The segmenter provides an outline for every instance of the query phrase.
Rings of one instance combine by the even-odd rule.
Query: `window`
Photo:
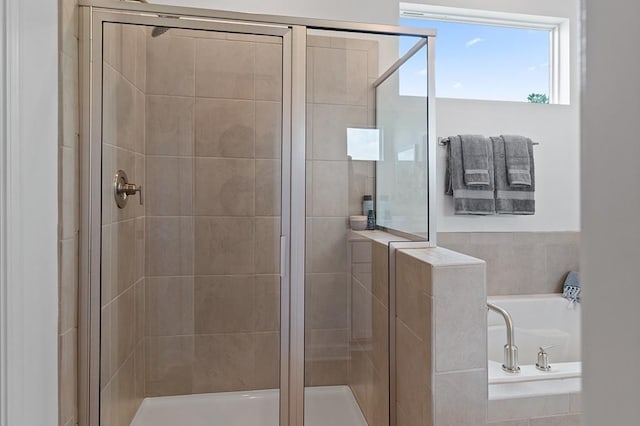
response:
[[[566,20],[554,18],[540,18],[447,8],[438,8],[435,13],[426,6],[402,4],[403,8],[400,21],[401,26],[437,29],[435,70],[436,74],[436,91],[437,97],[544,103],[560,103],[557,44],[560,25]],[[425,75],[426,71],[407,67],[401,77],[400,94],[410,96],[425,92],[413,82],[419,74]],[[410,47],[408,43],[400,43],[402,53]]]

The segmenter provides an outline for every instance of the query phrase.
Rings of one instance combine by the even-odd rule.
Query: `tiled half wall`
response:
[[[487,397],[487,380],[485,263],[481,260],[440,248],[389,250],[389,242],[403,239],[377,231],[351,232],[350,244],[351,276],[350,306],[351,314],[349,384],[369,425],[384,426],[389,425],[389,415],[394,413],[390,406],[389,371],[390,351],[395,345],[395,419],[398,426],[428,426],[439,425],[474,426],[486,423]],[[395,318],[390,322],[390,262],[395,260]],[[392,326],[394,334],[388,333]]]

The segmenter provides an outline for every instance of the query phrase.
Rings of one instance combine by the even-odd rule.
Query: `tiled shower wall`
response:
[[[59,369],[59,412],[58,425],[63,426],[76,425],[78,416],[77,397],[77,320],[78,304],[77,300],[78,288],[78,239],[79,223],[78,218],[79,204],[78,139],[79,135],[78,114],[78,27],[77,0],[59,0],[59,91],[60,95],[59,152],[59,192],[60,196],[59,209],[59,340],[58,349]]]
[[[144,319],[145,211],[137,195],[129,198],[125,208],[119,209],[114,201],[112,180],[116,170],[125,170],[130,182],[145,186],[145,130],[146,28],[139,26],[112,24],[104,24],[103,102],[102,265],[101,290],[101,424],[122,426],[129,425],[144,396],[144,375],[145,365],[143,333]]]
[[[561,292],[564,280],[569,271],[577,271],[579,267],[580,232],[509,232],[499,233],[489,232],[485,233],[481,232],[465,233],[442,232],[438,234],[438,246],[443,247],[485,260],[487,264],[487,292],[489,296],[504,295],[554,293]]]
[[[374,123],[373,81],[378,77],[378,42],[367,40],[314,35],[307,38],[307,169],[306,328],[306,348],[305,381],[307,386],[347,384],[349,375],[349,268],[347,251],[348,215],[361,215],[362,196],[374,192],[374,162],[350,161],[347,155],[346,129],[350,127],[372,127]]]
[[[389,296],[388,245],[386,241],[375,241],[352,231],[350,239],[351,279],[351,325],[350,342],[349,385],[369,426],[387,426],[389,417],[389,317],[388,302]]]
[[[158,38],[148,38],[147,99],[147,261],[146,314],[147,357],[146,395],[162,395],[278,387],[279,267],[280,102],[281,48],[272,37],[250,37],[230,34],[172,30]],[[366,41],[311,37],[309,78],[308,169],[308,253],[307,356],[306,385],[347,384],[348,356],[347,215],[360,213],[362,195],[373,192],[374,167],[372,162],[348,161],[346,153],[346,127],[365,127],[372,123],[373,111],[370,82],[377,76],[377,43]]]
[[[146,396],[277,388],[279,384],[279,273],[282,46],[280,38],[173,29],[158,38],[147,37],[146,158],[146,327]]]

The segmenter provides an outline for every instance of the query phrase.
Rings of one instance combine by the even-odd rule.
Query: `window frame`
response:
[[[473,9],[468,9],[399,2],[400,9],[399,18],[421,19],[448,22],[506,27],[520,29],[549,31],[549,104],[570,104],[570,67],[569,40],[570,36],[569,19],[565,18],[522,14]],[[496,101],[500,102],[511,102],[509,101]]]

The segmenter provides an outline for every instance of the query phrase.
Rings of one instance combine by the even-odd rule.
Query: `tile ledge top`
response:
[[[480,265],[485,264],[486,261],[441,247],[433,247],[435,248],[411,249],[400,249],[401,252],[436,267],[473,265]]]
[[[367,240],[376,242],[387,245],[390,242],[404,241],[408,241],[407,239],[384,231],[377,230],[373,231],[369,231],[363,230],[364,231],[351,230],[349,236],[349,242],[362,241],[367,241]]]

